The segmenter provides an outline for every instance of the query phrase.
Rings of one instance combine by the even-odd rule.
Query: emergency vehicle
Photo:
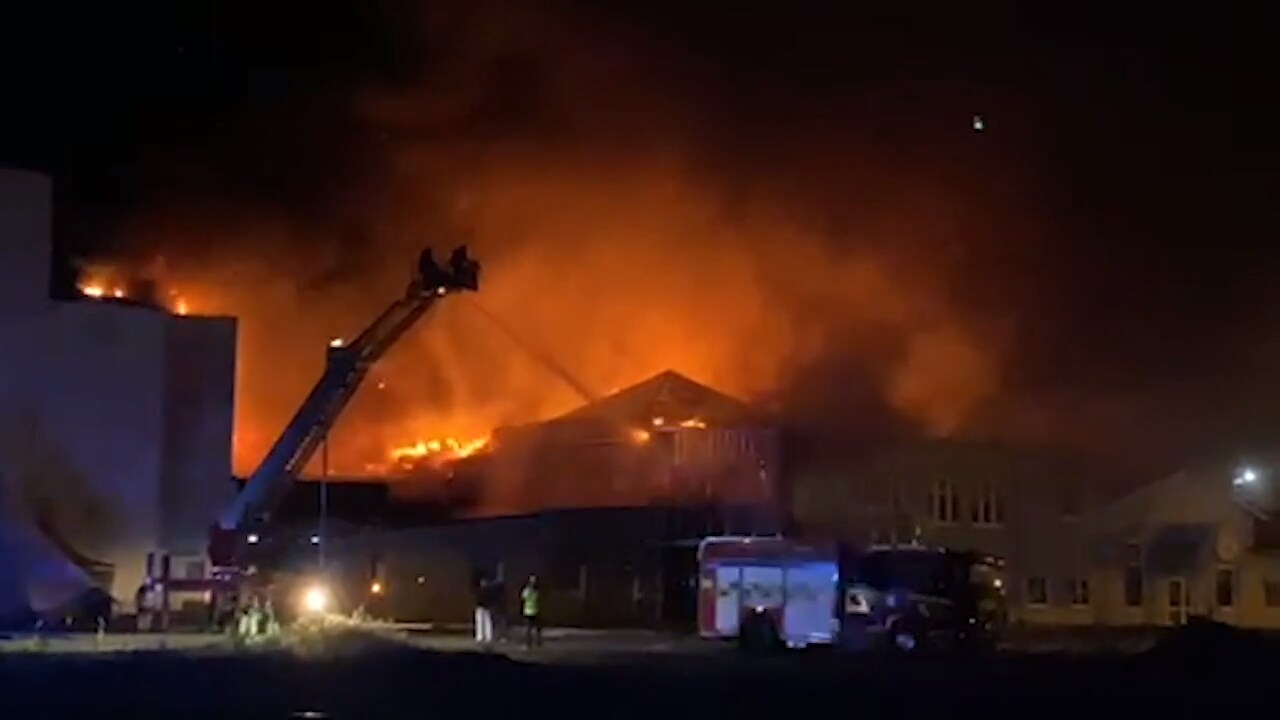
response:
[[[835,645],[848,649],[886,648],[906,652],[929,648],[975,648],[993,645],[1007,620],[1002,561],[992,556],[916,545],[874,546],[858,549],[832,544],[809,544],[781,537],[733,537],[708,537],[699,546],[698,609],[699,632],[702,637],[737,641],[746,649]]]

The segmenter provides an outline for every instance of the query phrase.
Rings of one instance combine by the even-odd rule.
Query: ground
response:
[[[1186,715],[1248,704],[1260,680],[1272,676],[1280,657],[1254,646],[1181,648],[1144,655],[998,655],[978,661],[923,659],[902,662],[820,653],[751,657],[701,641],[637,633],[552,633],[542,651],[507,646],[482,654],[465,637],[419,634],[325,636],[323,646],[293,644],[274,649],[233,650],[224,641],[206,636],[111,636],[53,640],[39,649],[28,637],[0,642],[0,717],[272,718],[310,717],[349,718],[459,718],[542,715],[603,717],[776,717],[808,712],[855,717],[874,711],[914,714],[940,712],[1022,717],[1079,716],[1081,710],[1118,708]]]

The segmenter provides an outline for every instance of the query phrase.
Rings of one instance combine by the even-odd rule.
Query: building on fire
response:
[[[132,298],[125,287],[87,289],[83,294],[55,299],[51,294],[51,179],[34,173],[0,170],[0,336],[8,339],[0,356],[0,568],[0,615],[47,610],[96,582],[118,598],[131,598],[143,577],[147,551],[165,549],[198,563],[203,557],[211,511],[231,498],[230,463],[237,323],[229,318],[185,316],[185,312]]]
[[[691,620],[694,556],[697,538],[722,532],[770,534],[781,531],[786,517],[780,433],[751,406],[670,370],[548,421],[496,430],[487,452],[463,459],[453,481],[477,485],[454,493],[479,499],[458,509],[461,517],[452,522],[427,521],[415,528],[385,524],[379,533],[356,530],[332,543],[334,558],[355,590],[377,578],[381,590],[374,611],[405,619],[462,621],[471,616],[471,583],[477,573],[502,574],[513,594],[528,574],[538,574],[546,587],[549,623],[648,625]],[[303,563],[313,556],[301,542],[296,558]]]

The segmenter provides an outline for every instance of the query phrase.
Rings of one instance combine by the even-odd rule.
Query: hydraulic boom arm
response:
[[[270,513],[275,504],[311,460],[332,427],[359,388],[369,370],[438,300],[452,293],[478,289],[479,264],[467,257],[465,246],[452,253],[447,271],[437,266],[427,250],[419,261],[419,272],[404,296],[391,304],[372,324],[349,344],[334,340],[330,345],[322,375],[265,457],[233,501],[221,514],[211,530],[209,553],[214,566],[234,566],[240,546],[240,532],[246,522]]]

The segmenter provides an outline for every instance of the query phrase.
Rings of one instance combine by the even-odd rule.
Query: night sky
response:
[[[324,230],[331,266],[298,282],[319,283],[360,269],[379,240],[367,225],[370,197],[397,192],[397,153],[383,149],[415,142],[485,151],[533,146],[610,157],[675,149],[728,215],[763,196],[817,228],[836,252],[863,244],[914,269],[950,313],[999,338],[999,388],[967,415],[961,431],[1080,442],[1115,453],[1150,454],[1154,464],[1175,465],[1205,454],[1233,453],[1273,440],[1280,415],[1280,313],[1270,284],[1280,271],[1277,231],[1276,80],[1266,17],[1225,16],[1205,5],[1192,17],[1150,4],[1048,14],[975,3],[949,3],[947,12],[831,12],[818,3],[622,3],[308,3],[183,3],[6,23],[0,77],[0,162],[52,172],[57,185],[57,243],[62,256],[124,254],[159,241],[137,233],[140,219],[236,208],[276,217],[294,230],[276,251],[309,253],[308,232]],[[781,388],[796,410],[832,413],[821,384],[857,385],[861,356],[831,352],[792,369]],[[433,109],[407,117],[368,98],[402,90]],[[160,243],[167,254],[206,253],[219,237],[175,235]],[[472,45],[486,46],[481,72],[472,68]],[[986,130],[973,132],[972,115],[982,114]],[[227,252],[254,251],[227,239]],[[436,178],[466,174],[451,166]]]

